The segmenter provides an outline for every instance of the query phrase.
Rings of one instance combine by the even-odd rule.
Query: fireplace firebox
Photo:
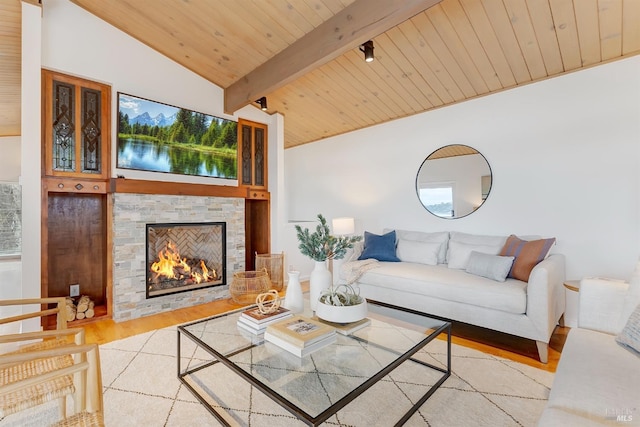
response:
[[[176,293],[216,286],[224,286],[226,281],[226,222],[207,222],[205,223],[176,223],[146,224],[146,297],[151,298]]]

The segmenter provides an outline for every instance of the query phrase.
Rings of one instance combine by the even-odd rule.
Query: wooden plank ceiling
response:
[[[344,0],[118,0],[70,0],[91,13],[226,90],[226,107],[241,105],[266,95],[269,111],[285,114],[285,148],[291,147],[496,92],[640,53],[640,0],[445,0],[439,1]],[[397,10],[421,6],[427,9],[384,28],[366,7],[373,4],[391,6],[388,15]],[[375,62],[365,63],[358,45],[370,38],[374,41]],[[335,31],[350,29],[345,34],[324,43],[319,34],[335,23]],[[5,70],[0,77],[0,117],[4,121]],[[290,67],[276,66],[278,58],[289,59]],[[336,54],[322,52],[329,44]],[[306,42],[312,49],[301,49]],[[232,97],[240,102],[229,102]]]
[[[21,91],[20,83],[21,79],[21,0],[1,0],[0,5],[0,136],[13,136],[20,135]]]

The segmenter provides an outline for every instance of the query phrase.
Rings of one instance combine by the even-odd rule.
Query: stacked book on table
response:
[[[274,313],[262,314],[257,306],[242,312],[238,319],[237,324],[238,327],[253,334],[259,335],[264,333],[268,325],[280,321],[284,319],[294,317],[291,311],[283,307],[279,307]]]
[[[279,321],[268,325],[264,334],[264,339],[299,357],[303,357],[310,354],[337,341],[336,329],[328,325],[318,321],[301,316],[294,316],[291,318]]]
[[[314,316],[313,319],[325,324],[326,324],[335,328],[337,333],[344,335],[351,335],[360,330],[370,325],[372,321],[368,318],[365,318],[358,321],[347,323],[336,323],[327,321]]]

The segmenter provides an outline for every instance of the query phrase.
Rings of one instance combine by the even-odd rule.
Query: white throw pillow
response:
[[[449,241],[448,262],[448,267],[455,269],[466,269],[467,267],[470,256],[473,251],[479,252],[492,255],[496,255],[500,252],[501,246],[489,245],[478,245],[462,243],[463,242]]]
[[[470,245],[483,247],[486,249],[480,249],[477,251],[495,255],[500,253],[500,251],[503,247],[507,239],[507,236],[496,236],[480,235],[458,232],[451,232],[450,235],[449,248],[446,259],[451,268],[451,245],[454,242],[465,245]],[[466,268],[466,260],[464,260],[464,266],[460,267],[452,267],[453,268]],[[454,260],[454,265],[457,265],[459,260]],[[470,249],[467,253],[467,258],[470,251]]]
[[[635,268],[633,273],[629,281],[629,287],[627,295],[625,301],[624,307],[621,313],[621,318],[624,320],[628,318],[634,310],[640,303],[640,261],[638,261]]]
[[[477,275],[501,282],[505,281],[513,263],[515,257],[511,256],[506,256],[492,255],[474,251],[472,251],[470,255],[466,269],[466,272],[472,274]]]
[[[432,242],[433,243],[408,240],[403,239],[399,239],[397,244],[396,255],[401,261],[431,265],[437,265],[438,261],[438,254],[442,243]]]
[[[441,264],[446,263],[447,245],[449,238],[449,231],[435,232],[428,232],[404,230],[396,230],[396,233],[398,241],[405,240],[433,243],[439,243],[440,245],[438,253],[438,263]],[[385,229],[385,232],[390,230]]]
[[[463,243],[475,245],[496,246],[502,247],[506,241],[508,236],[500,236],[482,235],[459,232],[450,232],[450,240]]]

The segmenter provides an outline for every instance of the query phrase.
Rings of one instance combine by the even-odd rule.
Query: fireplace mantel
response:
[[[115,193],[154,194],[171,195],[208,196],[215,197],[227,197],[248,198],[249,193],[246,187],[232,186],[226,186],[203,184],[183,183],[160,181],[144,180],[121,178],[115,178],[110,180],[110,192]]]

